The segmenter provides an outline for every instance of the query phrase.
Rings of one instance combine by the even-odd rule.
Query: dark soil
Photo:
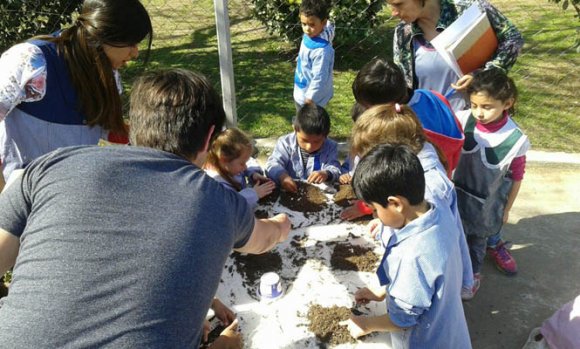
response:
[[[268,211],[259,209],[254,212],[256,218],[260,219],[269,218],[269,214]]]
[[[279,273],[282,268],[282,260],[280,254],[274,250],[266,253],[258,255],[248,254],[242,254],[237,252],[233,252],[234,262],[238,271],[244,277],[246,281],[243,285],[252,289],[263,274],[267,272],[275,272]]]
[[[280,200],[280,204],[291,210],[299,212],[319,212],[327,207],[327,199],[322,190],[314,185],[302,182],[296,182],[298,186],[298,190],[297,193],[281,192]]]
[[[272,193],[260,199],[259,202],[260,205],[271,205],[275,203],[278,199],[280,196],[281,191],[278,187],[274,189]]]
[[[215,328],[208,335],[208,341],[204,343],[201,344],[200,349],[206,349],[219,337],[221,333],[226,327],[220,321]]]
[[[350,205],[350,201],[355,200],[357,199],[353,189],[351,185],[347,184],[343,185],[339,185],[339,187],[337,193],[335,194],[333,199],[336,204],[344,208],[349,207]]]
[[[346,320],[350,317],[351,312],[350,308],[334,306],[327,308],[317,305],[312,305],[309,309],[307,316],[310,323],[308,329],[322,342],[331,345],[337,345],[345,343],[356,343],[356,340],[352,337],[348,331],[347,326],[340,326],[339,322]]]
[[[347,243],[339,243],[335,245],[331,258],[331,266],[335,269],[350,271],[375,272],[379,260],[377,255],[374,253],[372,248],[349,244]]]
[[[299,267],[303,266],[306,262],[308,258],[307,257],[307,252],[304,244],[307,239],[307,236],[301,236],[295,235],[290,242],[290,256],[292,259],[292,265],[295,267]]]

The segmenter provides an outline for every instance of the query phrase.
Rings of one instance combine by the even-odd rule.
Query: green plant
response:
[[[338,44],[355,41],[365,38],[370,31],[379,21],[377,15],[381,11],[384,1],[380,0],[332,0],[330,18],[337,28],[349,28],[338,33],[334,41]],[[299,24],[299,14],[300,0],[252,0],[253,8],[253,15],[266,26],[269,32],[280,36],[293,43],[298,43],[302,35],[302,30]]]
[[[575,17],[579,19],[580,21],[580,0],[547,0],[556,4],[561,4],[563,10],[567,10],[570,4],[575,9],[576,13]]]
[[[83,0],[40,0],[36,1],[18,0],[5,0],[0,3],[0,52],[5,50],[14,44],[39,34],[47,34],[58,30],[63,23],[71,22],[72,15],[80,6]]]

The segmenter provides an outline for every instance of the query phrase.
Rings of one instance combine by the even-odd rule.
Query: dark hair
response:
[[[375,57],[371,61],[364,65],[358,73],[352,85],[353,94],[357,102],[366,106],[370,106],[395,102],[402,103],[407,93],[407,87],[403,71],[393,61]]]
[[[189,158],[194,157],[199,151],[203,150],[204,142],[211,127],[215,125],[214,136],[221,130],[225,121],[225,113],[219,96],[208,79],[200,74],[182,69],[172,69],[147,74],[139,78],[133,86],[131,95],[130,122],[131,126],[130,139],[133,145],[148,147],[165,151]]]
[[[355,102],[351,108],[351,117],[354,123],[355,122],[356,122],[361,115],[365,112],[367,108],[364,107],[364,106],[357,102]]]
[[[297,131],[301,131],[309,135],[322,135],[327,136],[330,131],[330,119],[329,115],[325,109],[313,103],[305,103],[298,111],[293,121],[293,124]]]
[[[329,0],[302,0],[299,11],[300,14],[310,17],[311,16],[315,16],[322,20],[328,19],[331,5]]]
[[[473,80],[467,88],[466,91],[469,96],[479,92],[484,92],[491,98],[505,102],[512,98],[516,101],[517,100],[518,92],[513,80],[500,68],[492,68],[490,69],[476,71],[473,75]],[[510,110],[510,114],[514,112],[513,106]]]
[[[68,67],[72,83],[78,95],[79,111],[86,115],[88,124],[92,126],[99,125],[106,129],[115,131],[123,135],[127,133],[124,125],[122,104],[112,66],[103,49],[103,44],[119,47],[136,45],[148,36],[146,59],[150,50],[153,32],[150,18],[144,6],[137,0],[85,0],[78,17],[74,25],[64,30],[57,36],[40,36],[38,39],[54,42],[59,53],[63,55]]]
[[[400,196],[406,198],[411,205],[417,205],[424,201],[425,183],[424,171],[417,156],[413,153],[411,149],[404,145],[381,144],[375,147],[365,156],[361,160],[358,164],[352,180],[352,185],[357,197],[368,203],[376,203],[386,208],[389,196]]]

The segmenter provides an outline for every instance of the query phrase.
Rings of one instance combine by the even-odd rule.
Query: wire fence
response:
[[[554,138],[579,127],[580,63],[578,48],[580,34],[579,23],[571,11],[564,11],[546,0],[490,0],[522,31],[526,44],[512,73],[521,91],[520,110],[525,127],[538,134],[535,144],[549,149]],[[288,129],[294,110],[292,95],[293,79],[297,47],[277,35],[270,34],[264,25],[251,16],[252,0],[230,0],[228,3],[237,105],[237,115],[240,126],[258,137],[275,136]],[[202,72],[219,85],[219,61],[213,0],[142,0],[151,16],[155,32],[149,67],[181,67]],[[332,132],[340,137],[350,134],[349,110],[354,100],[350,88],[357,70],[371,58],[378,55],[388,57],[392,55],[393,28],[399,20],[390,17],[390,10],[386,6],[380,14],[382,21],[372,32],[353,42],[335,45],[336,57],[334,70],[335,80],[335,96],[328,107],[331,115],[337,115]],[[353,27],[347,23],[335,23],[337,36],[367,29]],[[134,77],[140,73],[140,64],[129,67],[123,74],[127,88]],[[580,141],[572,137],[563,140],[562,150],[580,149]],[[29,2],[29,11],[34,11],[33,2]],[[299,27],[299,18],[294,20]]]

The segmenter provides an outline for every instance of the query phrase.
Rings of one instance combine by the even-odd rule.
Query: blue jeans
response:
[[[494,247],[498,245],[501,240],[501,229],[499,232],[487,238],[487,247]]]

